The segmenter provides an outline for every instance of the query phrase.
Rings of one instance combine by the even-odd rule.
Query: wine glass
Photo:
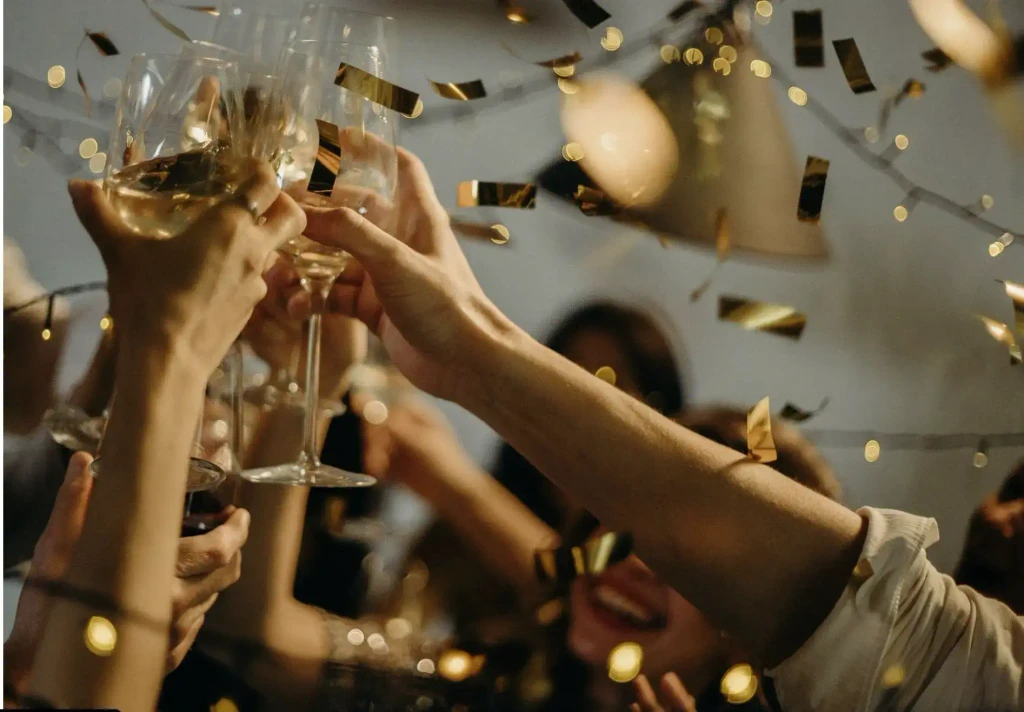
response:
[[[377,32],[351,33],[346,41],[300,40],[281,52],[272,100],[275,130],[281,151],[275,161],[282,187],[302,203],[315,206],[347,206],[386,230],[394,218],[391,202],[397,178],[397,113],[359,94],[334,83],[342,63],[380,79],[395,68],[389,66],[382,43],[386,40],[389,18],[376,17]],[[319,371],[322,316],[330,287],[350,262],[350,254],[299,235],[285,242],[279,251],[294,264],[303,288],[310,294],[312,313],[308,321],[305,388],[306,402],[303,451],[296,463],[247,471],[242,476],[253,482],[338,487],[372,486],[376,479],[325,465],[319,461]]]
[[[295,14],[282,12],[283,8],[276,6],[254,7],[242,7],[233,2],[228,2],[221,8],[213,29],[211,43],[240,53],[255,63],[272,70],[278,59],[281,51],[296,39],[297,18]]]
[[[248,158],[254,154],[258,141],[252,125],[245,122],[243,103],[244,88],[238,62],[184,53],[177,55],[138,55],[131,60],[123,87],[109,148],[104,184],[107,197],[124,224],[142,239],[173,239],[212,206],[232,197],[248,175]],[[191,492],[215,486],[226,476],[221,467],[205,459],[192,456],[187,487]],[[196,444],[201,438],[202,418],[197,423]]]

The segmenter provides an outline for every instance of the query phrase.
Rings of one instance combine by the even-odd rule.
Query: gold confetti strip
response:
[[[701,7],[702,3],[697,0],[685,0],[667,13],[667,18],[673,22],[678,22],[691,12]]]
[[[476,222],[464,221],[457,218],[452,218],[450,223],[453,230],[458,233],[465,236],[484,240],[488,240],[496,244],[506,244],[510,238],[510,234],[508,230],[504,225],[498,224],[489,224]]]
[[[935,47],[920,54],[928,63],[925,67],[927,71],[935,73],[942,71],[952,64],[952,59],[940,49]]]
[[[771,420],[769,398],[767,396],[761,400],[747,413],[747,442],[748,456],[759,462],[767,463],[777,460],[777,453],[771,429]]]
[[[730,225],[726,208],[722,207],[717,211],[715,225],[717,262],[708,277],[695,289],[691,293],[689,298],[691,303],[695,303],[700,300],[712,283],[714,277],[720,267],[726,260],[730,247]]]
[[[817,224],[820,220],[829,166],[828,160],[813,156],[808,156],[802,181],[798,202],[797,216],[800,221],[813,223]]]
[[[436,82],[428,78],[428,81],[436,94],[444,98],[461,101],[468,101],[486,97],[487,93],[481,79],[473,80],[460,83],[450,82]]]
[[[593,0],[562,0],[566,6],[577,18],[591,29],[596,27],[612,16]]]
[[[1020,347],[1016,342],[1011,329],[1005,324],[984,316],[979,316],[991,336],[998,342],[1006,345],[1010,356],[1011,365],[1016,365],[1020,363],[1024,360]]]
[[[906,80],[902,88],[893,102],[897,105],[906,97],[917,98],[923,96],[925,89],[925,84],[915,79],[911,78]]]
[[[572,195],[577,206],[586,216],[599,216],[614,215],[620,213],[624,208],[609,198],[604,192],[594,188],[580,184]]]
[[[182,8],[192,11],[207,14],[213,17],[219,17],[220,13],[216,6],[186,5]]]
[[[91,32],[87,30],[86,35],[92,42],[99,52],[105,57],[118,55],[119,51],[115,45],[105,32]]]
[[[319,144],[315,163],[308,184],[308,191],[319,195],[330,196],[333,191],[334,185],[340,170],[341,152],[339,128],[334,124],[316,119],[319,139]]]
[[[839,40],[834,40],[833,44],[848,84],[855,94],[860,94],[875,91],[876,88],[870,79],[858,48],[853,37]]]
[[[552,69],[557,69],[571,67],[578,63],[582,60],[582,56],[580,52],[576,52],[551,59],[534,63],[540,66]]]
[[[487,206],[516,208],[521,209],[535,209],[536,186],[532,183],[518,183],[488,182],[476,180],[459,182],[457,192],[457,206],[462,207],[483,207]]]
[[[886,98],[882,103],[878,125],[882,133],[886,130],[892,110],[900,104],[906,97],[918,98],[922,96],[925,90],[925,85],[919,81],[911,78],[906,81],[900,91],[894,96]],[[870,127],[876,132],[874,141],[877,141],[877,130]],[[869,136],[865,134],[866,138]]]
[[[642,647],[638,644],[633,642],[623,642],[614,647],[610,653],[607,662],[607,675],[613,681],[619,683],[627,683],[633,680],[639,673],[642,667],[643,659]]]
[[[554,584],[557,588],[565,589],[574,578],[581,576],[597,575],[625,559],[632,553],[633,543],[631,534],[607,532],[597,537],[592,538],[577,546],[562,546],[555,549],[541,550],[535,552],[535,564],[536,572],[540,580]]]
[[[718,316],[719,321],[730,321],[738,324],[748,331],[757,330],[794,339],[799,339],[806,325],[807,317],[789,306],[766,303],[744,298],[723,295],[719,297]]]
[[[811,11],[793,11],[793,39],[796,67],[824,67],[823,32],[822,10],[813,10]]]
[[[1024,285],[1005,280],[999,280],[1004,286],[1006,294],[1011,299],[1015,315],[1015,329],[1018,336],[1024,336]]]
[[[403,114],[410,115],[415,113],[419,99],[419,94],[393,84],[353,66],[342,62],[339,66],[335,77],[334,84],[354,92],[375,103]]]
[[[192,42],[191,38],[182,29],[172,22],[164,15],[151,6],[150,0],[142,0],[143,4],[158,23],[167,30],[179,38],[186,42]]]
[[[787,402],[779,413],[779,418],[793,422],[802,423],[812,418],[824,410],[827,406],[830,399],[826,396],[816,409],[809,411]]]
[[[728,703],[736,705],[744,704],[752,699],[757,692],[759,687],[758,678],[750,664],[742,663],[731,666],[722,677],[720,683],[720,691]]]

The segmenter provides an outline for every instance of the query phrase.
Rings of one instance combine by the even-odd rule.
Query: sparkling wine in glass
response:
[[[388,18],[352,13],[367,23],[365,31],[350,30],[344,41],[299,40],[282,52],[271,102],[280,150],[275,162],[282,187],[303,204],[326,207],[346,206],[357,211],[379,226],[388,230],[394,219],[392,200],[397,174],[396,146],[398,114],[364,95],[336,84],[342,67],[354,67],[372,78],[383,79],[394,71],[385,52],[394,23]],[[325,465],[319,461],[319,372],[322,317],[330,287],[351,262],[349,253],[299,235],[287,241],[279,250],[294,265],[303,288],[310,294],[312,313],[308,321],[305,383],[306,405],[303,452],[295,463],[243,472],[245,478],[255,482],[335,487],[372,486],[375,478]]]
[[[183,53],[178,55],[139,55],[132,59],[124,82],[109,149],[104,185],[108,198],[125,224],[142,240],[175,238],[212,206],[232,197],[248,175],[248,165],[258,140],[253,134],[254,128],[245,121],[243,105],[244,88],[238,62],[217,58]],[[189,489],[200,489],[218,484],[225,476],[223,468],[203,458],[192,457],[189,474]],[[197,426],[197,442],[202,421]]]

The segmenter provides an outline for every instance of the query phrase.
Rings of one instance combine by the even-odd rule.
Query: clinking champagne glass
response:
[[[252,156],[256,140],[244,119],[242,82],[238,63],[218,58],[184,55],[140,55],[132,58],[124,84],[109,147],[104,186],[108,198],[124,224],[142,239],[173,239],[210,207],[233,196],[247,177],[248,158]],[[190,492],[212,488],[224,478],[224,469],[208,460],[193,456],[189,467],[188,488]],[[198,448],[202,422],[197,423],[196,444]]]
[[[383,78],[389,70],[382,42],[383,34],[361,37],[350,35],[346,42],[298,41],[281,53],[272,101],[281,151],[276,163],[283,188],[303,204],[325,207],[347,206],[386,230],[394,218],[391,201],[397,176],[397,114],[363,96],[334,84],[341,63],[359,68],[373,77]],[[352,259],[345,251],[298,236],[287,241],[279,251],[294,264],[303,288],[310,294],[312,313],[309,319],[305,390],[306,404],[303,451],[296,463],[243,472],[243,477],[255,482],[335,487],[356,487],[374,484],[374,478],[325,465],[319,461],[319,377],[321,324],[328,291]],[[382,27],[391,20],[377,18]]]

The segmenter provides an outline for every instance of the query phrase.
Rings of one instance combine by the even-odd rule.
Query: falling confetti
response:
[[[516,183],[490,182],[475,180],[459,182],[457,193],[457,206],[462,207],[479,207],[486,206],[531,209],[535,208],[536,186],[532,183]]]
[[[747,416],[747,455],[758,462],[767,463],[777,460],[777,452],[772,434],[769,398],[765,397],[752,407]]]
[[[804,222],[819,223],[823,202],[829,164],[828,160],[809,155],[806,162],[799,196],[797,214],[798,219]]]
[[[832,41],[848,84],[854,94],[860,94],[875,91],[876,88],[870,79],[855,40],[851,38]]]
[[[374,103],[403,114],[412,115],[416,110],[420,98],[418,94],[393,84],[353,66],[342,62],[336,73],[334,84],[356,93]]]
[[[787,402],[779,413],[780,418],[791,422],[802,423],[816,416],[826,408],[830,399],[826,396],[816,409],[812,410],[805,410],[797,406]]]
[[[570,11],[582,22],[589,28],[592,29],[609,19],[611,15],[601,7],[593,0],[563,0],[563,2]]]
[[[340,168],[342,152],[340,142],[340,134],[338,126],[323,120],[316,119],[319,139],[318,149],[314,166],[310,174],[307,190],[312,193],[327,196],[331,196]]]
[[[444,98],[461,101],[468,101],[486,97],[487,94],[482,81],[478,79],[460,83],[450,82],[437,82],[428,79],[434,92]]]
[[[799,340],[806,325],[807,317],[790,306],[772,304],[744,298],[723,295],[719,297],[718,320],[730,321],[738,324],[747,330],[755,330]]]
[[[812,10],[810,11],[793,11],[793,36],[795,63],[798,67],[824,67],[823,31],[822,10]]]

